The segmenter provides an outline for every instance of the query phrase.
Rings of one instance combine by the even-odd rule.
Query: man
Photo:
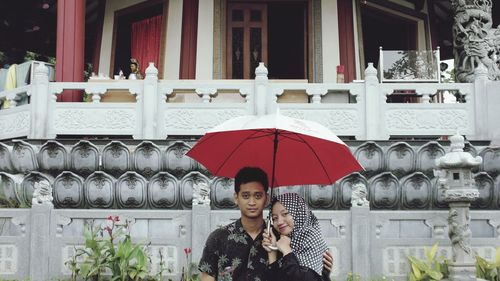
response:
[[[263,216],[263,211],[268,201],[268,179],[266,174],[261,168],[245,167],[238,172],[235,178],[235,190],[234,199],[241,212],[241,218],[234,222],[212,232],[208,238],[199,265],[202,281],[227,280],[238,281],[242,280],[249,281],[263,281],[263,274],[267,266],[267,253],[262,246],[263,232],[265,228],[265,222]],[[330,253],[324,255],[325,270],[331,271],[332,261]]]

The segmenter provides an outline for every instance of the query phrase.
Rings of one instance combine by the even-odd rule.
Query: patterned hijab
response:
[[[273,205],[276,202],[280,202],[292,216],[294,220],[294,228],[290,235],[291,241],[291,247],[293,252],[297,257],[300,265],[311,269],[318,273],[321,277],[323,266],[323,254],[327,249],[326,241],[324,239],[321,233],[319,222],[315,216],[309,209],[303,198],[295,193],[286,193],[276,197],[273,201]]]

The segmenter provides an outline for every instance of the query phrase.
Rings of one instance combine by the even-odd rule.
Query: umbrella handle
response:
[[[271,228],[271,220],[273,219],[269,218],[267,221],[267,233],[270,234]],[[278,250],[278,247],[274,245],[271,245],[267,247],[270,249],[273,250]]]

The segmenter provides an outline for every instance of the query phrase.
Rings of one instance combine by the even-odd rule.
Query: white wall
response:
[[[337,0],[322,0],[321,3],[322,38],[323,62],[323,82],[336,82],[336,66],[340,64],[339,32]]]
[[[196,79],[213,79],[213,56],[214,34],[214,0],[200,0],[199,3],[198,32],[197,37],[196,71]]]

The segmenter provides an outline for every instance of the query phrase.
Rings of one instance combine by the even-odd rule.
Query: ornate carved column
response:
[[[439,181],[445,190],[445,199],[449,204],[450,209],[448,219],[449,231],[448,233],[451,240],[452,248],[452,260],[449,266],[450,276],[450,280],[476,280],[476,273],[474,257],[471,247],[470,214],[469,216],[470,203],[479,198],[479,192],[476,186],[473,178],[472,169],[477,167],[481,164],[482,160],[481,156],[474,157],[469,153],[463,151],[464,145],[464,138],[459,135],[450,136],[451,146],[451,151],[442,157],[436,160],[436,165],[438,169],[434,172],[439,176]]]
[[[492,28],[492,0],[451,0],[454,17],[453,31],[454,45],[454,53],[456,76],[457,82],[468,82],[470,83],[474,81],[474,70],[482,64],[488,69],[488,77],[492,80],[498,80],[500,77],[500,70],[498,64],[500,61],[500,47],[499,43],[500,37],[500,28]]]

